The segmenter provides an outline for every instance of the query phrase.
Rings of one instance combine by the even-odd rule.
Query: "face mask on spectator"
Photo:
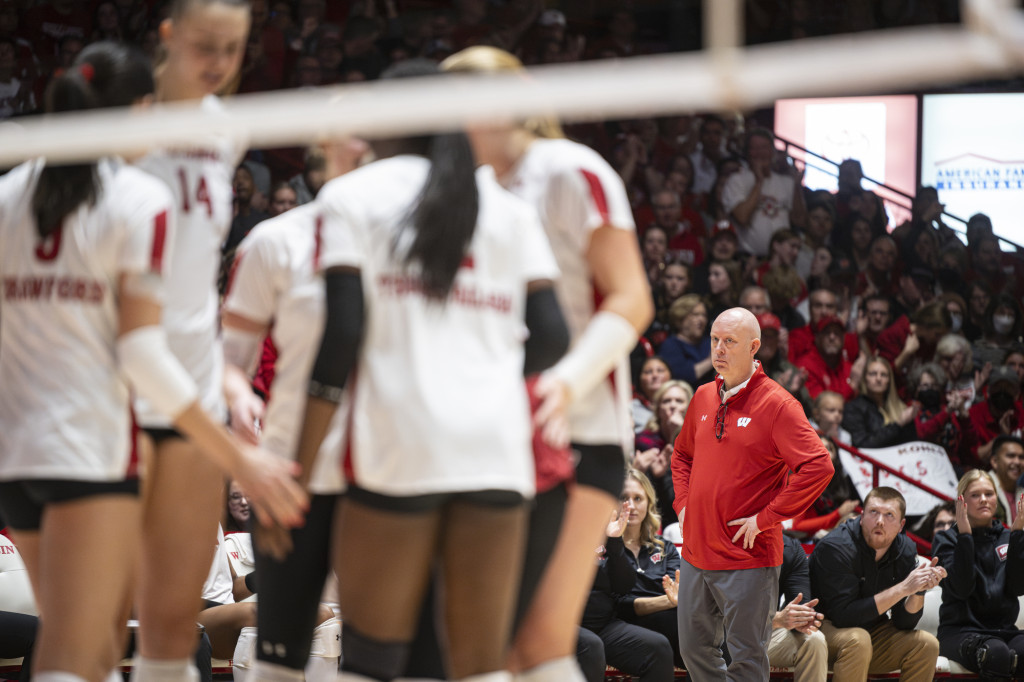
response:
[[[1012,330],[1014,322],[1014,316],[1007,316],[999,315],[993,317],[993,328],[996,333],[1002,335],[1008,334]]]
[[[961,330],[962,326],[963,317],[959,314],[950,314],[951,322],[951,332],[955,333]]]
[[[937,388],[931,387],[920,389],[917,393],[917,398],[926,409],[933,410],[937,409],[940,405],[942,396],[940,391]]]

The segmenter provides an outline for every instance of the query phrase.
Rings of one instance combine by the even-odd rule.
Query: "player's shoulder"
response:
[[[316,200],[331,208],[353,210],[361,206],[380,206],[393,204],[396,198],[413,191],[418,192],[430,168],[430,162],[426,158],[413,155],[401,155],[375,161],[329,181],[321,188]]]
[[[481,201],[481,205],[492,212],[496,209],[507,214],[514,218],[531,218],[536,217],[536,209],[528,202],[503,187],[497,179],[494,169],[490,166],[480,166],[475,173],[476,182]]]
[[[582,144],[566,139],[538,139],[531,144],[527,151],[527,159],[531,165],[542,166],[548,169],[552,174],[565,174],[569,173],[578,174],[583,171],[602,176],[615,173],[609,163],[596,151]]]
[[[307,232],[315,230],[317,221],[322,213],[322,207],[315,202],[310,202],[296,207],[276,216],[262,221],[252,228],[243,240],[242,244],[250,247],[254,245],[263,245],[274,247],[286,248],[288,244],[296,241]]]

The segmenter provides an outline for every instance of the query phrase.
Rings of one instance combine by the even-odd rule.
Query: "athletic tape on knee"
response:
[[[310,657],[331,658],[338,659],[341,654],[341,624],[336,618],[332,618],[314,628],[310,651]]]
[[[164,330],[156,324],[137,328],[119,337],[115,346],[120,368],[136,392],[162,414],[174,420],[198,398],[198,390],[196,384],[169,349]]]
[[[594,446],[582,451],[576,474],[576,480],[578,484],[592,487],[609,493],[617,498],[621,492],[626,471],[626,463],[624,451],[617,446]]]
[[[399,676],[405,669],[411,643],[384,642],[366,637],[355,631],[351,625],[346,624],[342,631],[342,650],[344,654],[342,665],[342,671],[356,674],[376,680],[389,681]]]

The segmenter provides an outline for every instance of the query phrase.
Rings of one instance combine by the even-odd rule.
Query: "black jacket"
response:
[[[990,527],[974,529],[972,534],[960,534],[955,526],[937,534],[934,539],[932,553],[949,574],[942,582],[942,603],[939,613],[940,621],[938,632],[940,638],[963,631],[983,631],[1016,630],[1015,623],[1019,613],[1019,597],[1024,594],[1024,531],[1010,531],[995,519]]]
[[[812,598],[807,555],[800,541],[789,536],[783,535],[783,562],[780,569],[779,588],[779,595],[783,597],[782,601],[783,605],[788,604],[799,594],[803,595],[801,603],[805,603],[813,599]]]
[[[916,566],[916,552],[914,543],[902,534],[898,534],[881,561],[875,562],[875,550],[869,547],[863,537],[859,518],[848,521],[837,528],[819,542],[809,560],[812,593],[820,599],[818,608],[837,628],[858,627],[870,629],[879,623],[890,619],[886,614],[878,614],[874,596],[902,582]],[[913,630],[921,617],[922,612],[908,613],[904,599],[890,609],[891,621],[897,629]]]
[[[850,433],[853,446],[859,448],[882,448],[917,440],[916,426],[912,420],[905,427],[895,423],[885,424],[883,415],[872,401],[864,396],[858,396],[845,404],[842,427]]]
[[[621,538],[607,538],[604,550],[599,560],[599,567],[585,609],[581,623],[583,627],[595,632],[600,632],[616,615],[616,606],[621,595],[630,593],[636,581],[637,574],[628,558]]]

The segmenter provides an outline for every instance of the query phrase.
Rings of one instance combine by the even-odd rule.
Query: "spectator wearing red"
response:
[[[805,326],[790,329],[788,348],[788,356],[791,363],[799,365],[802,357],[814,350],[814,325],[824,318],[829,317],[839,317],[839,300],[835,293],[827,289],[814,289],[810,294],[808,298],[809,323]],[[843,344],[843,353],[846,360],[853,362],[860,353],[860,345],[857,335],[853,333],[844,335]]]
[[[652,196],[651,207],[653,218],[653,223],[647,221],[647,225],[662,227],[668,236],[668,250],[671,257],[692,266],[697,266],[704,262],[703,236],[692,222],[682,220],[682,210],[679,195],[672,191],[666,189],[657,192]],[[643,210],[637,212],[638,224],[643,225]]]
[[[806,372],[794,366],[785,359],[785,354],[781,347],[782,325],[778,317],[770,312],[766,311],[754,314],[761,329],[761,345],[755,357],[761,364],[762,368],[767,375],[786,389],[799,401],[806,412],[810,409],[812,399],[805,386]],[[764,292],[759,287],[747,287],[755,292]],[[748,306],[741,306],[749,310]]]
[[[877,341],[882,332],[892,323],[891,300],[886,296],[879,294],[873,294],[862,299],[859,306],[860,310],[855,323],[860,350],[869,355],[875,354],[877,350]]]
[[[909,316],[903,315],[879,336],[877,345],[878,355],[884,358],[894,366],[898,381],[902,387],[904,378],[916,365],[931,361],[934,357],[937,343],[941,337],[948,333],[951,326],[949,312],[939,301],[933,301],[920,308]]]
[[[830,390],[840,394],[844,400],[849,400],[856,396],[855,386],[859,372],[866,360],[866,356],[860,356],[858,366],[843,357],[843,346],[845,334],[845,327],[841,319],[834,316],[826,316],[811,326],[814,332],[814,349],[801,357],[796,365],[806,373],[806,385],[812,399],[817,397],[823,390]],[[859,371],[854,375],[855,365]]]
[[[974,457],[968,464],[972,467],[984,468],[991,456],[993,439],[1001,435],[1019,435],[1024,424],[1024,406],[1022,406],[1020,384],[1016,371],[1005,366],[998,366],[991,370],[987,383],[987,396],[985,400],[974,404],[969,410],[969,422],[979,445],[973,451]]]
[[[970,457],[970,432],[967,428],[969,403],[965,399],[964,394],[957,390],[946,391],[947,373],[936,363],[926,363],[917,368],[908,376],[908,392],[921,406],[915,422],[918,439],[936,444],[945,450],[958,474],[962,475],[965,470],[963,462]]]

